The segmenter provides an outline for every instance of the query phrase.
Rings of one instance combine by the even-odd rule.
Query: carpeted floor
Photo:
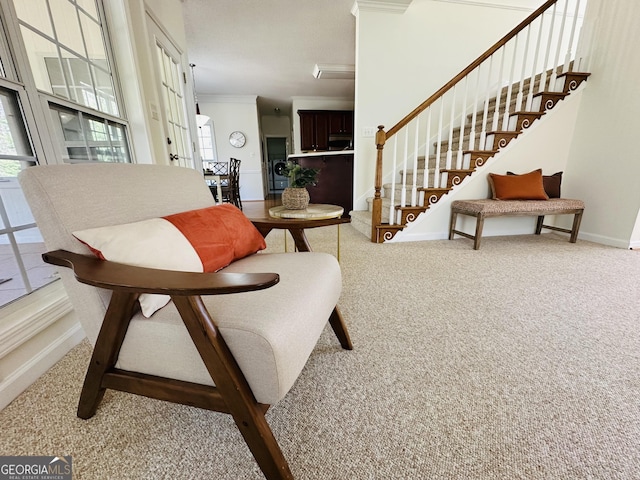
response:
[[[374,245],[348,225],[341,226],[341,260],[344,288],[340,305],[356,349],[350,352],[341,350],[330,329],[326,329],[299,380],[284,400],[268,411],[267,418],[297,479],[341,480],[414,479],[640,479],[640,253],[580,241],[571,245],[563,235],[487,237],[480,251],[474,251],[469,240]],[[78,395],[91,348],[83,342],[0,414],[0,455],[73,455],[75,479],[263,479],[230,416],[109,391],[95,416],[86,422],[75,417]],[[336,226],[307,231],[314,250],[335,252]],[[283,233],[277,230],[268,236],[269,250],[282,251]]]

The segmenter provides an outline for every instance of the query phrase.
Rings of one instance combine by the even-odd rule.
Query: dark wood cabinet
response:
[[[300,140],[300,150],[305,151],[323,151],[329,149],[329,137],[332,135],[353,135],[353,111],[310,110],[299,110],[301,139]]]
[[[332,111],[328,113],[329,119],[329,134],[353,134],[353,111]]]
[[[353,154],[330,154],[326,155],[303,156],[291,158],[299,163],[303,167],[320,169],[317,186],[307,187],[310,197],[310,203],[338,205],[344,207],[344,212],[343,216],[349,216],[350,212],[353,208]]]

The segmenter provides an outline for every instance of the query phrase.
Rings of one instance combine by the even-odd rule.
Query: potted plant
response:
[[[289,187],[285,188],[282,195],[282,204],[286,209],[297,210],[301,210],[306,209],[309,203],[309,194],[306,188],[308,186],[313,186],[317,184],[317,176],[321,170],[317,169],[303,167],[293,161],[288,161],[282,173],[288,177]]]

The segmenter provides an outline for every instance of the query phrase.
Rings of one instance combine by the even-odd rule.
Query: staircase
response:
[[[378,155],[376,169],[375,197],[368,199],[369,211],[351,213],[352,225],[378,243],[391,239],[411,222],[426,218],[422,215],[444,196],[456,195],[457,186],[480,169],[503,149],[585,81],[590,73],[574,71],[573,58],[577,41],[576,30],[580,0],[576,6],[573,20],[569,19],[568,0],[549,0],[468,67],[387,132],[380,126],[376,136]],[[566,50],[564,65],[558,62],[561,50]],[[564,11],[558,12],[558,3],[564,3]],[[543,39],[545,28],[549,30],[547,39]],[[514,75],[518,69],[523,75]],[[571,34],[563,36],[565,30]]]

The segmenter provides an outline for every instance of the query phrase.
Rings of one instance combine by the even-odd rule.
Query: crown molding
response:
[[[256,104],[257,100],[257,95],[219,95],[205,94],[198,96],[201,104],[208,103],[227,103],[250,104]]]
[[[529,7],[525,7],[521,5],[517,5],[506,3],[497,2],[489,0],[431,0],[431,1],[462,4],[473,6],[479,6],[483,7],[496,8],[508,10],[514,10],[531,12],[535,10],[535,8]]]
[[[356,0],[350,12],[355,16],[361,11],[369,11],[389,13],[403,14],[407,9],[413,0]]]

